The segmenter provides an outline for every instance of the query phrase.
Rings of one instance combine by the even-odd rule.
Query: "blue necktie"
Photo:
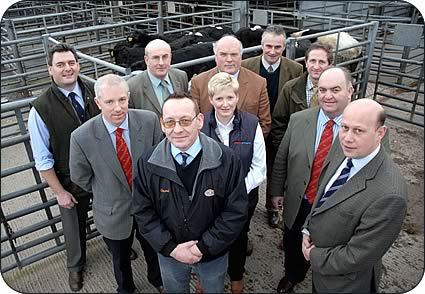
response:
[[[77,95],[73,92],[70,92],[68,96],[71,101],[71,103],[74,108],[75,109],[80,121],[80,122],[84,122],[84,119],[85,115],[84,114],[84,110],[81,106],[77,101],[75,96]]]
[[[316,208],[318,208],[334,193],[342,186],[345,184],[348,179],[350,172],[351,169],[353,165],[352,163],[352,159],[348,159],[346,165],[342,170],[340,174],[336,180],[334,182],[326,193],[324,193],[317,204]]]
[[[184,167],[186,167],[187,163],[187,160],[189,156],[189,154],[185,152],[180,152],[180,156],[181,155],[183,160],[181,165]]]

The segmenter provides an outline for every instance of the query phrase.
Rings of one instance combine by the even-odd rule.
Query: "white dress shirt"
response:
[[[266,171],[267,171],[266,164],[266,158],[265,143],[261,127],[257,122],[257,126],[254,140],[253,153],[250,169],[248,173],[245,178],[245,182],[247,191],[248,194],[252,190],[260,185],[267,178]],[[217,113],[215,115],[217,123],[216,134],[220,138],[224,145],[229,146],[229,134],[233,129],[233,125],[234,115],[232,118],[226,125],[222,124],[217,117]]]

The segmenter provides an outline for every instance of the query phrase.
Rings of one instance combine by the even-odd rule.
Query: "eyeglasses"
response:
[[[192,119],[188,119],[174,120],[170,119],[165,121],[163,119],[163,124],[165,128],[170,129],[175,127],[177,122],[182,127],[188,127],[192,124],[193,120],[199,115],[195,115]]]

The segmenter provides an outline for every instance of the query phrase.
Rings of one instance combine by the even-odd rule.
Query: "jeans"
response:
[[[171,257],[167,257],[161,254],[158,254],[159,261],[164,288],[167,293],[190,293],[190,282],[192,269],[196,273],[200,281],[200,283],[204,293],[224,293],[224,281],[228,263],[228,254],[226,254],[208,262],[202,262],[191,265],[182,263]]]

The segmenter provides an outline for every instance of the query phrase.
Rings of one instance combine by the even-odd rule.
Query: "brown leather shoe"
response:
[[[165,288],[163,286],[159,286],[158,288],[157,286],[158,293],[163,294],[167,293],[165,292]]]
[[[268,222],[269,226],[273,228],[277,228],[278,227],[280,222],[280,218],[279,211],[267,211],[268,215]]]
[[[69,285],[71,290],[75,292],[81,290],[83,286],[83,276],[82,271],[78,271],[80,272],[69,272]]]
[[[242,280],[238,280],[240,281],[231,281],[231,293],[235,294],[239,294],[243,293],[244,287],[244,281]]]
[[[293,292],[293,288],[297,284],[290,281],[284,276],[280,281],[277,288],[277,292],[280,293],[289,293]]]

